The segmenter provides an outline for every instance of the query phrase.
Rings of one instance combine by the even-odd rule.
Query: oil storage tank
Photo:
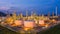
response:
[[[45,24],[44,20],[39,20],[39,26],[45,26]]]
[[[28,21],[24,21],[24,27],[28,28],[32,28],[36,26],[35,21],[27,20]]]
[[[15,20],[13,24],[11,25],[14,26],[22,26],[23,25],[23,21],[21,20]]]

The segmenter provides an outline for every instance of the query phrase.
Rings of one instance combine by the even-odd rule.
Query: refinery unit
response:
[[[11,17],[9,14],[5,17],[0,17],[1,20],[2,18],[2,20],[1,24],[8,25],[12,27],[17,27],[17,26],[21,27],[25,30],[26,30],[38,27],[39,26],[43,27],[47,27],[51,24],[49,23],[56,23],[56,20],[54,19],[51,20],[50,17],[54,18],[52,17],[57,18],[59,16],[54,16],[54,15],[49,17],[47,16],[41,15],[43,16],[37,16],[36,13],[32,13],[29,17],[26,11],[26,16],[22,16],[24,15],[21,13],[17,16],[15,12],[14,12]]]
[[[49,12],[47,16],[44,15],[44,14],[37,16],[39,15],[35,15],[37,14],[32,11],[30,16],[29,14],[28,16],[28,12],[26,10],[26,16],[22,16],[24,15],[21,13],[18,15],[17,16],[15,11],[12,15],[11,17],[10,14],[6,14],[8,15],[4,17],[0,17],[0,24],[4,26],[9,28],[10,29],[14,30],[15,31],[21,31],[19,32],[23,31],[29,31],[30,29],[31,32],[35,31],[36,32],[40,32],[38,31],[42,30],[46,28],[50,28],[49,27],[53,26],[53,25],[58,23],[58,19],[59,19],[57,14],[57,10],[56,13],[56,14],[55,16],[53,11],[52,15],[51,17]],[[60,22],[60,21],[59,20],[59,22]],[[22,32],[22,33],[23,33],[24,32]]]

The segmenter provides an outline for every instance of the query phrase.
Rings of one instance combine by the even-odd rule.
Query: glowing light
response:
[[[31,28],[24,28],[25,31],[27,31]]]
[[[24,21],[24,27],[33,28],[35,25],[34,21]]]
[[[24,23],[20,20],[15,20],[14,24],[11,26],[20,26]]]
[[[47,24],[45,25],[46,29],[49,25]]]
[[[44,24],[44,20],[39,20],[39,24]]]

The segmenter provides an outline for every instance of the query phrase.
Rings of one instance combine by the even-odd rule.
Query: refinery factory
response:
[[[26,16],[22,16],[24,15],[21,13],[18,15],[16,15],[15,11],[12,15],[11,17],[9,14],[5,17],[0,17],[0,24],[4,26],[14,28],[13,27],[17,27],[22,28],[20,29],[26,31],[34,29],[37,31],[37,30],[41,30],[39,29],[43,27],[44,28],[42,29],[47,28],[55,24],[57,24],[59,17],[58,15],[57,17],[57,12],[56,10],[56,15],[54,15],[54,12],[51,17],[49,14],[46,16],[45,16],[42,14],[41,16],[37,16],[35,12],[34,14],[33,11],[29,17],[27,13],[29,12],[26,12]],[[19,31],[18,29],[17,31]],[[16,29],[17,29],[18,28],[16,28]],[[13,30],[14,30],[15,29],[13,29]]]

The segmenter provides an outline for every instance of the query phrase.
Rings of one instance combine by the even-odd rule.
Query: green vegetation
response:
[[[19,33],[12,31],[4,27],[0,26],[0,34],[19,34]]]
[[[45,31],[42,31],[36,34],[60,34],[60,24],[56,26]]]

